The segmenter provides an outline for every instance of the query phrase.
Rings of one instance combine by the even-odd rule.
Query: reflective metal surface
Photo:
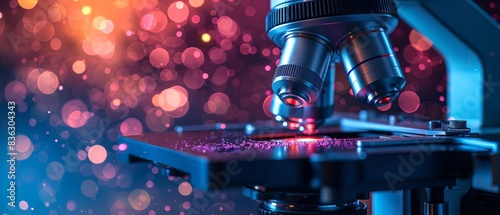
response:
[[[258,126],[249,124],[245,126],[237,125],[228,125],[223,129],[204,129],[198,130],[180,129],[176,132],[157,133],[120,138],[119,142],[122,146],[118,153],[121,159],[129,162],[152,161],[178,175],[187,175],[193,186],[205,190],[221,189],[244,186],[244,195],[264,202],[258,209],[258,214],[315,214],[334,214],[341,211],[351,214],[364,214],[366,207],[353,207],[351,203],[372,191],[426,188],[442,188],[456,185],[457,179],[473,176],[482,178],[489,182],[473,183],[474,188],[482,188],[482,185],[495,184],[496,171],[489,175],[480,172],[486,168],[492,169],[497,153],[497,144],[460,135],[456,136],[427,136],[408,133],[393,133],[389,126],[385,126],[386,131],[380,130],[373,132],[359,130],[355,131],[333,125],[320,127],[315,135],[306,136],[285,130],[279,125]],[[429,123],[416,123],[417,127]],[[434,204],[436,197],[428,201]],[[308,196],[307,201],[302,196]]]
[[[341,215],[345,214],[362,215],[366,215],[366,205],[357,201],[342,204],[322,205],[293,203],[285,203],[277,201],[266,201],[261,204],[258,210],[258,215],[266,215],[270,213],[275,214],[277,213],[281,215],[308,215],[312,214],[321,215],[334,215],[338,214]]]
[[[395,4],[390,0],[375,0],[371,1],[351,0],[341,0],[329,1],[325,0],[299,1],[281,0],[283,1],[271,1],[271,10],[268,14],[266,27],[269,38],[282,48],[282,55],[278,66],[276,70],[272,86],[274,92],[282,102],[275,102],[275,106],[306,107],[314,103],[318,99],[324,84],[325,76],[333,76],[334,74],[326,74],[329,64],[335,61],[341,61],[344,65],[355,96],[358,101],[377,106],[389,104],[396,98],[406,83],[387,36],[397,24],[397,13]],[[279,117],[301,115],[304,110],[293,110],[279,111],[279,108],[274,108],[273,114]],[[301,123],[292,122],[295,127],[299,128]],[[316,117],[315,121],[324,120]],[[283,115],[282,112],[291,112]]]
[[[323,82],[333,56],[333,51],[329,45],[320,38],[310,34],[301,33],[291,35],[286,38],[279,64],[276,70],[272,86],[273,90],[283,103],[289,106],[296,107],[302,107],[308,104],[314,103],[318,98],[320,92],[323,86]]]
[[[382,106],[391,103],[399,94],[405,84],[405,80],[386,33],[383,28],[376,28],[372,29],[368,28],[366,29],[359,29],[350,33],[342,42],[338,47],[338,51],[341,57],[356,99],[361,102],[377,106]]]
[[[330,117],[333,113],[334,107],[334,74],[333,76],[334,71],[333,66],[327,74],[325,82],[319,98],[317,101],[309,105],[302,107],[294,107],[284,104],[278,96],[274,95],[271,105],[270,110],[274,114],[277,121],[282,123],[282,125],[292,130],[297,130],[302,131],[307,134],[315,133],[317,127],[323,124],[326,118]]]
[[[500,38],[500,29],[497,22],[473,1],[467,0],[395,0],[402,19],[432,41],[443,56],[447,71],[447,117],[467,120],[471,128],[491,129],[500,127],[500,107],[498,103],[500,99],[500,72],[500,40],[492,38]],[[467,83],[466,88],[462,83]]]
[[[194,186],[207,190],[218,178],[209,172],[216,173],[222,171],[227,173],[227,177],[232,179],[223,186],[242,186],[250,184],[261,185],[272,187],[309,187],[313,176],[313,172],[320,173],[324,171],[330,172],[323,176],[336,177],[336,174],[331,175],[331,171],[340,171],[344,174],[354,174],[349,169],[354,168],[368,172],[363,175],[353,175],[349,183],[357,183],[358,177],[362,177],[365,185],[357,188],[365,191],[372,186],[378,189],[387,189],[388,184],[384,181],[378,181],[373,185],[368,185],[372,177],[377,178],[386,171],[397,171],[398,165],[398,156],[404,156],[419,151],[425,152],[431,150],[423,165],[434,165],[433,169],[419,168],[419,173],[410,177],[429,177],[431,173],[436,177],[443,177],[446,181],[433,180],[442,186],[451,176],[449,172],[432,172],[442,165],[452,165],[447,161],[453,161],[453,165],[460,166],[459,171],[469,171],[472,166],[465,157],[471,156],[471,152],[479,153],[490,151],[480,146],[457,144],[453,138],[437,138],[431,137],[419,139],[412,144],[397,144],[405,138],[385,138],[393,135],[362,132],[349,132],[333,128],[322,128],[315,136],[301,136],[296,133],[280,131],[279,126],[271,129],[256,129],[249,135],[242,129],[227,130],[170,132],[119,138],[119,142],[127,145],[124,151],[118,152],[123,159],[130,162],[142,160],[149,160],[172,167],[189,175]],[[358,146],[358,142],[378,139],[382,138],[391,144]],[[322,164],[316,168],[310,168],[313,163]],[[424,184],[430,182],[423,180],[418,182]],[[345,165],[352,167],[346,168],[339,168]],[[280,169],[280,174],[276,174],[276,169]],[[454,158],[461,157],[459,162]]]

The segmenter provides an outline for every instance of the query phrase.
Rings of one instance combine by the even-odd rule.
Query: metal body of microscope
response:
[[[313,1],[271,0],[271,10],[267,19],[267,29],[269,37],[277,44],[283,48],[283,53],[273,81],[273,89],[276,95],[271,109],[277,120],[290,129],[296,129],[314,134],[314,129],[325,121],[323,117],[333,108],[333,94],[328,86],[333,72],[326,74],[323,63],[343,63],[357,101],[375,105],[384,105],[394,100],[405,83],[398,64],[386,35],[393,31],[398,15],[408,23],[429,38],[444,57],[448,76],[448,117],[466,120],[473,128],[480,129],[483,134],[499,133],[500,123],[500,93],[497,89],[500,85],[500,58],[497,54],[500,50],[500,36],[500,29],[497,23],[472,1],[428,0],[404,0],[388,1],[339,1],[317,0]],[[429,213],[444,213],[443,205],[437,207],[425,205]],[[316,84],[317,79],[326,79],[325,85]],[[434,194],[427,197],[434,200],[436,192],[428,191]],[[498,190],[490,185],[487,190]]]
[[[246,125],[228,125],[224,130],[216,126],[191,129],[187,127],[171,132],[120,138],[119,142],[127,144],[127,149],[118,153],[127,162],[149,160],[167,168],[172,174],[189,175],[193,186],[206,190],[242,186],[245,195],[262,202],[257,211],[259,215],[332,214],[367,214],[367,207],[358,199],[368,199],[371,192],[372,214],[449,214],[470,213],[468,209],[460,208],[460,201],[480,202],[475,207],[475,213],[500,213],[491,208],[500,204],[500,156],[498,151],[500,120],[500,44],[500,30],[497,23],[470,0],[271,0],[271,8],[267,20],[267,34],[282,50],[282,56],[272,84],[275,97],[271,110],[280,122],[255,123]],[[335,114],[331,117],[333,106],[333,76],[332,63],[343,62],[356,99],[361,102],[374,105],[384,105],[395,100],[406,83],[386,35],[395,28],[398,16],[431,40],[444,58],[448,74],[447,94],[448,116],[459,120],[442,121],[430,120],[423,121],[407,115],[377,116],[364,110],[357,116]],[[309,135],[284,129],[282,125],[292,129],[304,131]],[[467,198],[460,193],[469,190]],[[470,190],[479,192],[475,197]]]

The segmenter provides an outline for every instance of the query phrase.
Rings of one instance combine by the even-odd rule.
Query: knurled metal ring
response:
[[[397,8],[395,4],[392,0],[316,0],[311,1],[307,1],[296,3],[273,9],[269,12],[266,18],[266,32],[279,25],[291,22],[317,18],[342,15],[355,14],[389,14],[397,17]]]
[[[311,70],[305,67],[299,65],[293,64],[287,64],[283,65],[280,65],[276,70],[275,74],[274,79],[278,77],[291,77],[308,82],[313,86],[320,91],[321,91],[323,84],[323,80],[318,74]]]

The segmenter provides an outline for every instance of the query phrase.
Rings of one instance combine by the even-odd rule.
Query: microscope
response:
[[[210,193],[231,187],[243,187],[243,195],[261,202],[257,210],[258,215],[283,215],[322,214],[365,215],[370,210],[373,215],[412,214],[444,215],[469,214],[500,214],[500,155],[498,151],[500,140],[500,26],[471,0],[272,0],[266,23],[268,37],[283,50],[272,82],[273,98],[271,109],[276,121],[228,125],[223,130],[219,127],[196,129],[181,127],[171,132],[122,137],[118,141],[128,146],[118,154],[126,162],[153,161],[174,176],[188,175],[192,185]],[[399,17],[434,42],[436,48],[444,57],[448,77],[447,92],[448,120],[422,120],[409,116],[381,116],[363,110],[358,116],[333,114],[334,96],[334,63],[343,64],[355,98],[359,102],[376,106],[383,106],[395,101],[406,82],[388,37],[397,25]]]

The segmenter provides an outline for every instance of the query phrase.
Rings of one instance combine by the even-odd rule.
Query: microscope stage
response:
[[[399,186],[414,187],[433,182],[429,186],[443,186],[453,184],[456,176],[471,174],[473,153],[489,153],[488,149],[462,144],[457,144],[453,137],[414,137],[396,136],[389,133],[379,133],[352,131],[342,131],[338,128],[328,128],[313,136],[306,136],[276,128],[263,131],[256,130],[249,134],[240,129],[187,131],[143,134],[138,136],[120,137],[119,144],[126,144],[125,150],[119,151],[119,157],[128,162],[151,161],[170,170],[175,175],[189,175],[192,185],[201,189],[224,188],[251,185],[259,185],[271,188],[296,188],[313,186],[311,180],[323,185],[331,182],[321,178],[326,175],[336,175],[343,180],[335,182],[337,187],[347,183],[356,187],[356,191],[384,190],[390,188],[395,189]],[[404,178],[405,183],[388,183],[388,176]],[[413,174],[401,173],[401,168],[409,168]],[[281,132],[265,132],[273,130]]]

